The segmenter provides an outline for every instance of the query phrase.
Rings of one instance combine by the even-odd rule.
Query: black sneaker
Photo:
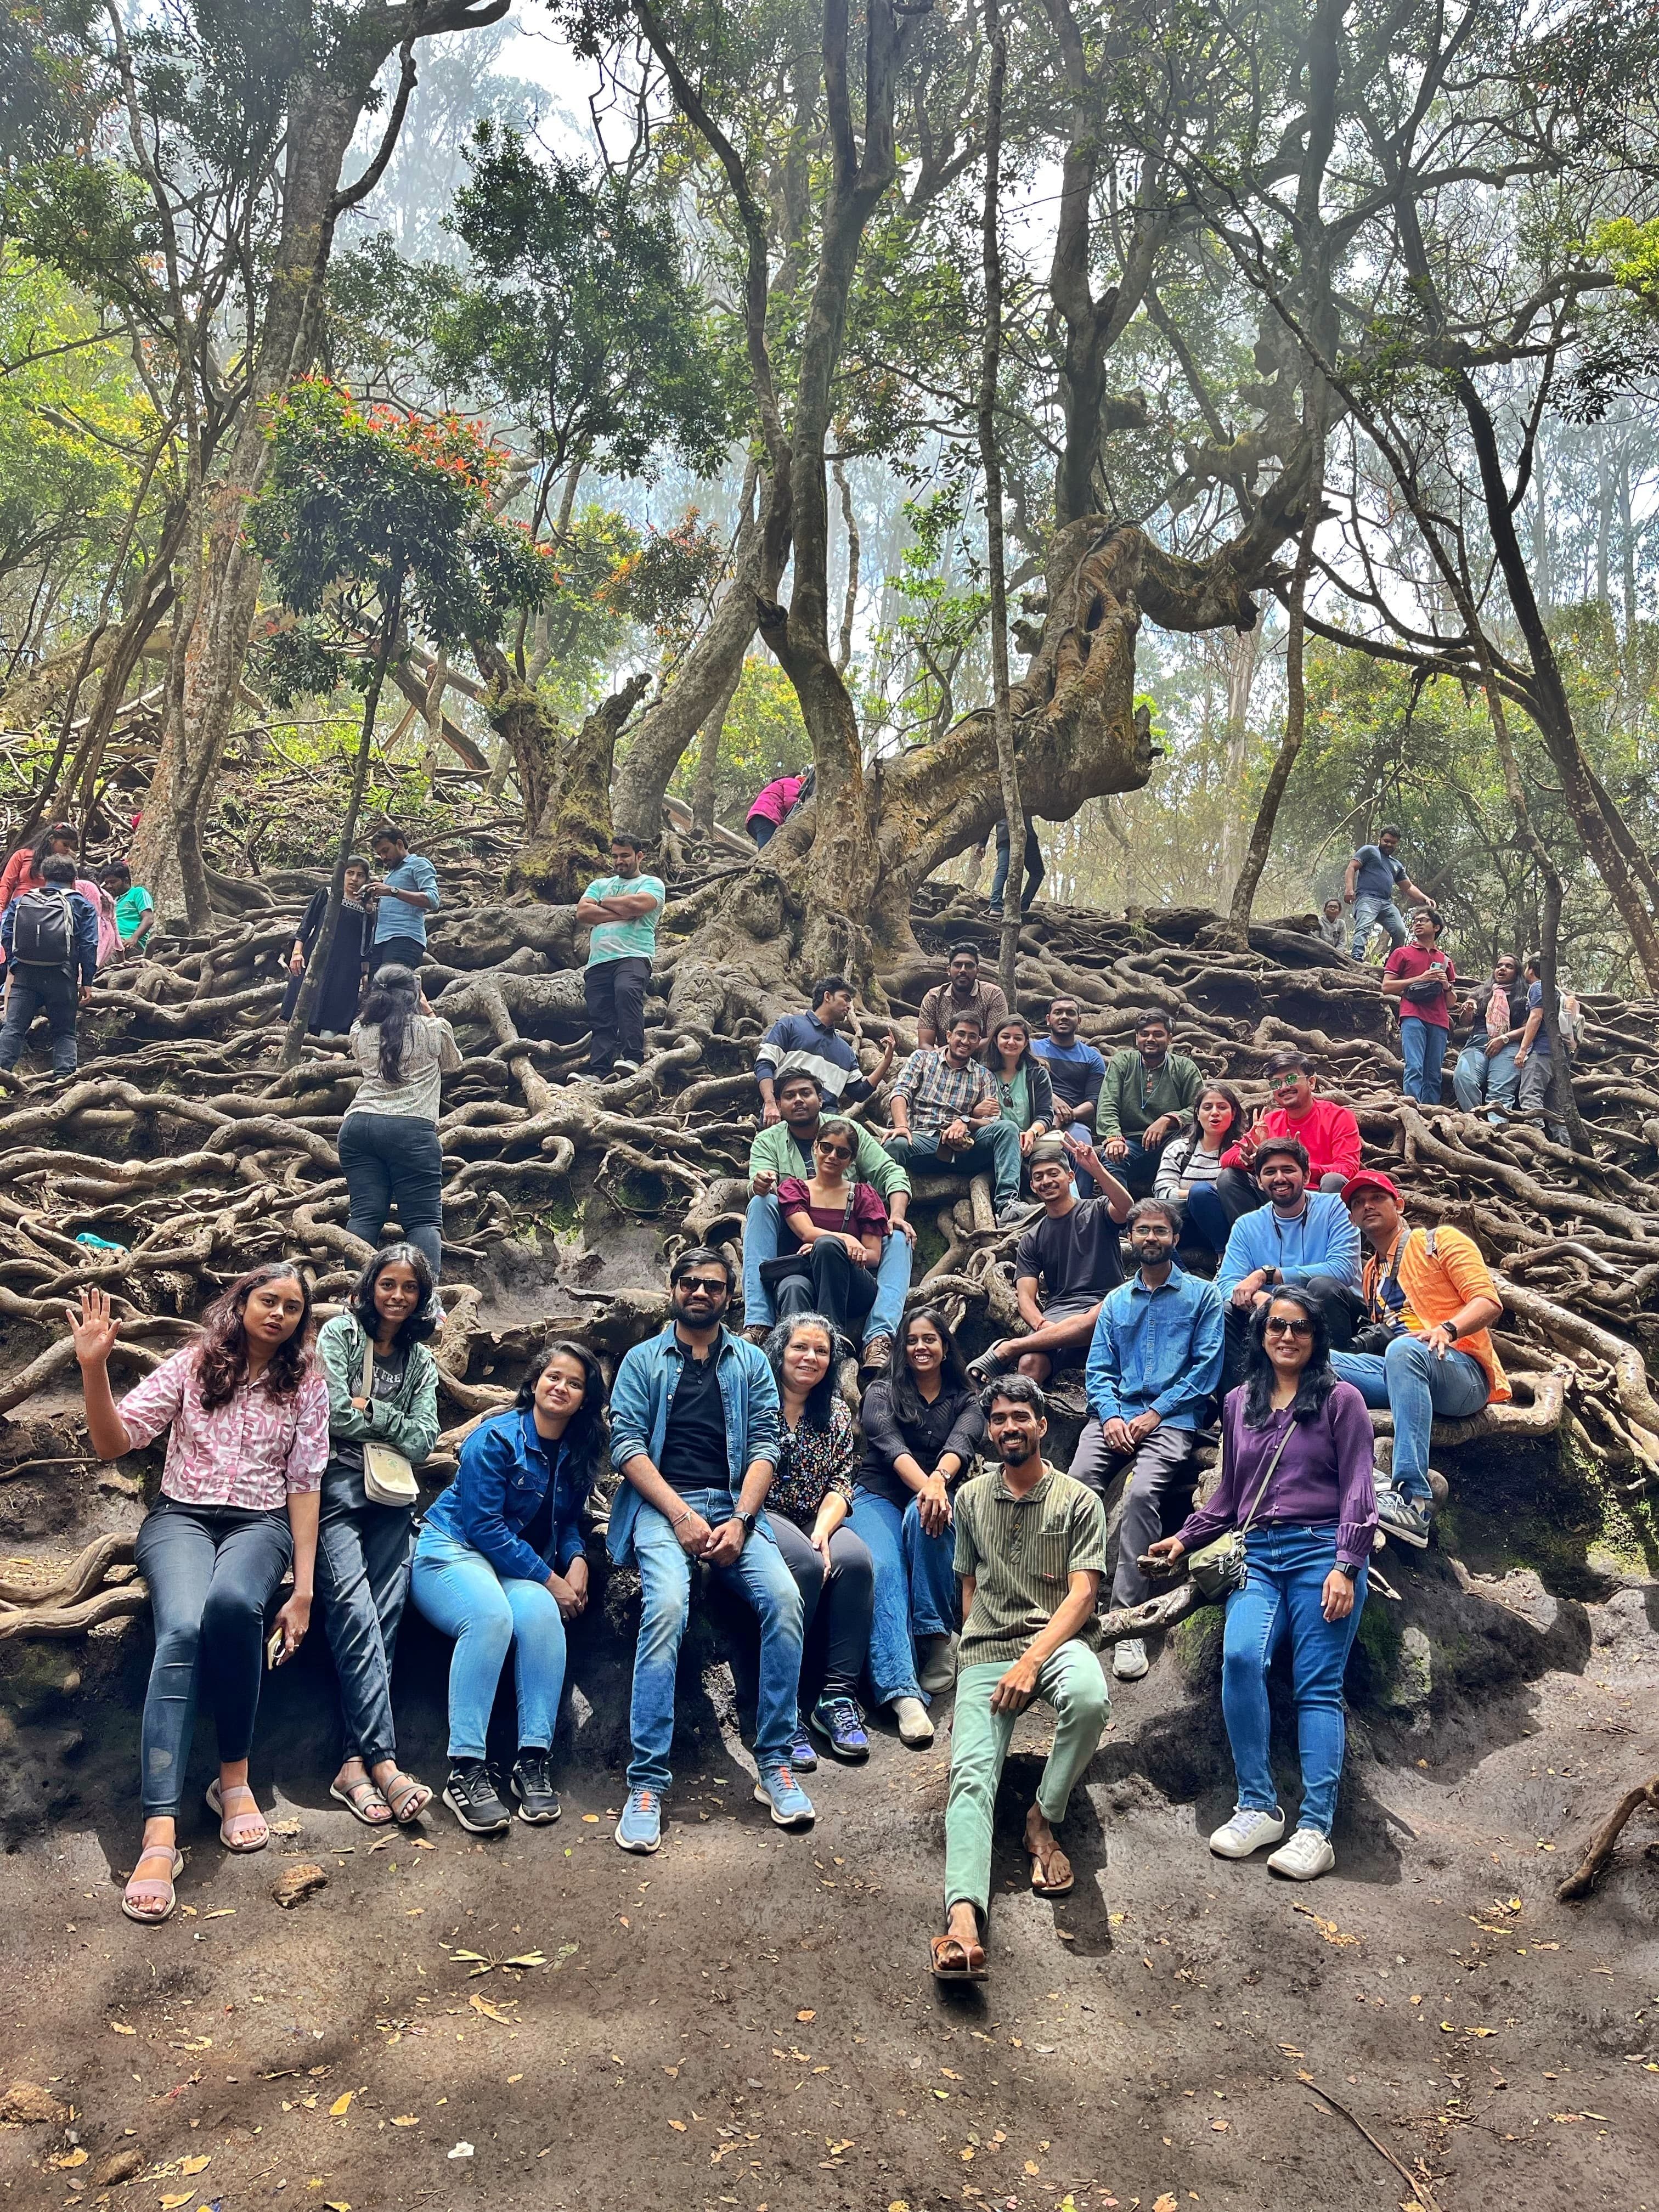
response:
[[[543,1748],[522,1749],[512,1771],[511,1789],[519,1801],[518,1819],[533,1826],[550,1823],[559,1818],[562,1808],[549,1776],[549,1753]]]
[[[483,1836],[499,1832],[509,1825],[513,1815],[498,1795],[484,1759],[467,1759],[453,1762],[443,1793],[444,1801],[465,1831]]]

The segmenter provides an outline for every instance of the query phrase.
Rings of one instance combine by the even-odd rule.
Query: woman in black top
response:
[[[942,1311],[923,1307],[905,1320],[901,1357],[890,1376],[872,1382],[864,1393],[861,1413],[866,1449],[855,1490],[850,1525],[869,1550],[875,1569],[875,1607],[870,1648],[870,1672],[876,1701],[892,1709],[903,1742],[923,1746],[933,1738],[924,1692],[948,1687],[954,1675],[951,1644],[958,1607],[950,1489],[972,1463],[986,1433],[977,1396]],[[916,1638],[929,1640],[923,1663],[918,1669]]]
[[[355,856],[346,863],[344,896],[320,990],[310,1018],[310,1030],[322,1035],[346,1035],[357,1014],[366,954],[366,928],[371,918],[362,897],[372,873],[368,860]],[[326,886],[313,894],[296,934],[288,961],[289,981],[280,1013],[284,1022],[291,1018],[298,1001],[308,963],[322,927],[327,900]]]

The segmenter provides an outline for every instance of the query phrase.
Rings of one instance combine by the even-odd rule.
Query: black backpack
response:
[[[17,901],[14,913],[12,958],[17,964],[70,969],[73,963],[76,948],[76,927],[70,892],[59,887],[45,887],[28,892]]]

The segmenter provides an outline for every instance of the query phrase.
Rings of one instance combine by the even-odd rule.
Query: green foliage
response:
[[[877,727],[885,719],[902,737],[938,737],[965,705],[977,703],[989,685],[986,632],[990,599],[976,541],[966,533],[969,484],[958,474],[933,494],[903,504],[902,514],[913,536],[888,584],[901,610],[890,627],[875,637],[876,673],[863,704],[867,722]]]
[[[730,439],[726,371],[706,312],[682,270],[682,244],[667,210],[653,205],[627,178],[556,156],[535,159],[518,132],[483,123],[469,159],[471,179],[459,194],[451,226],[471,254],[471,276],[434,317],[431,335],[441,368],[463,389],[494,396],[534,426],[539,452],[556,467],[581,458],[623,474],[651,476],[671,453],[697,471],[716,466]]]
[[[332,383],[313,377],[295,384],[271,411],[272,459],[265,486],[252,511],[249,532],[285,605],[308,623],[274,636],[267,651],[273,690],[284,704],[298,688],[321,691],[320,672],[334,642],[377,634],[394,607],[439,650],[447,651],[476,636],[496,637],[514,611],[539,605],[555,582],[551,562],[520,530],[495,520],[489,506],[507,458],[468,424],[451,416],[431,421],[386,409],[364,409]],[[368,681],[358,660],[355,680]]]
[[[755,793],[779,775],[801,775],[812,760],[811,750],[793,686],[769,654],[750,655],[724,722],[717,757],[715,817],[733,827],[741,827]],[[669,787],[678,796],[690,802],[696,779],[699,749],[694,745],[684,757]]]

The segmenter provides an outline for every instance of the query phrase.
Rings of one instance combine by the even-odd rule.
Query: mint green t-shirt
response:
[[[589,968],[626,957],[654,957],[656,927],[666,899],[663,881],[652,875],[642,873],[626,879],[616,875],[591,882],[583,896],[594,900],[649,893],[656,902],[653,908],[634,921],[602,922],[592,927],[587,964]]]
[[[142,926],[145,915],[153,912],[153,901],[147,890],[135,884],[115,902],[115,910],[118,932],[124,942],[131,940]]]

